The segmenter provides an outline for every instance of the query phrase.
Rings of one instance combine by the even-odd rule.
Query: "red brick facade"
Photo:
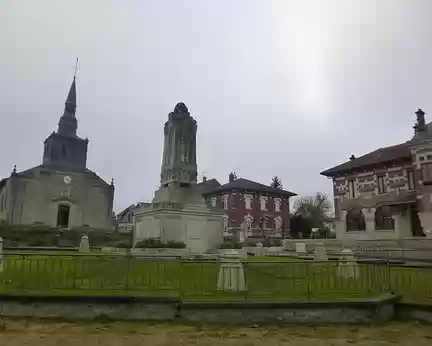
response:
[[[261,228],[261,218],[266,218],[266,220],[262,226],[266,229],[275,229],[275,223],[274,218],[279,216],[283,219],[282,229],[289,229],[289,197],[281,195],[271,195],[254,192],[240,191],[226,191],[207,196],[207,200],[210,206],[214,206],[214,200],[216,204],[215,208],[225,211],[229,218],[228,221],[228,227],[240,227],[241,223],[245,221],[245,217],[249,214],[253,217],[252,228]],[[245,195],[248,196],[252,196],[250,205],[252,209],[246,209]],[[266,210],[261,210],[261,197],[267,197]],[[276,211],[275,197],[280,199],[280,211]],[[225,209],[224,200],[226,198],[228,199],[227,204]]]

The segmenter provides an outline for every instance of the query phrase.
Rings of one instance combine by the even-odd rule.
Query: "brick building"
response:
[[[289,199],[297,194],[292,192],[274,188],[243,178],[236,179],[232,172],[229,177],[229,182],[223,185],[219,184],[214,178],[199,184],[208,186],[203,194],[209,205],[225,212],[224,219],[224,227],[226,232],[235,229],[239,229],[244,221],[247,225],[251,236],[255,232],[261,234],[265,232],[270,235],[282,236],[288,233],[289,229]]]
[[[335,212],[338,219],[336,226],[337,237],[344,239],[385,239],[402,238],[429,234],[432,229],[432,123],[426,124],[424,112],[420,109],[416,111],[417,121],[414,127],[415,132],[413,137],[406,142],[388,147],[381,148],[357,158],[352,155],[349,161],[322,172],[321,174],[333,179]]]

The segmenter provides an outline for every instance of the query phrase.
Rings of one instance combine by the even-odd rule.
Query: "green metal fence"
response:
[[[184,300],[269,300],[276,301],[299,300],[342,300],[373,297],[385,293],[399,293],[411,301],[420,300],[424,302],[432,301],[432,267],[402,267],[390,266],[387,262],[361,263],[351,268],[340,266],[337,261],[318,262],[314,261],[242,262],[242,270],[227,262],[183,260],[172,258],[159,259],[114,255],[41,254],[6,254],[3,260],[3,271],[0,271],[0,293],[97,294],[121,294],[167,296],[179,297]]]

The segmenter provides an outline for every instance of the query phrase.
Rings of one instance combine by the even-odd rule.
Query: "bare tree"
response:
[[[295,201],[294,206],[294,214],[303,216],[310,219],[312,223],[313,227],[321,227],[325,218],[330,217],[332,212],[332,205],[328,198],[325,194],[319,192],[314,196],[308,196],[302,197]]]

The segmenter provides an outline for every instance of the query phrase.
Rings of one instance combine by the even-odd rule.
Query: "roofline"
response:
[[[281,195],[291,197],[297,196],[297,194],[290,191],[284,190],[280,190],[280,193],[275,192],[277,191],[271,192],[267,191],[263,191],[259,189],[254,189],[234,188],[218,188],[211,191],[206,192],[201,195],[205,196],[212,195],[212,194],[230,191],[245,191],[258,192],[271,195]]]
[[[408,157],[401,157],[399,158],[385,161],[381,161],[378,163],[364,165],[352,168],[344,169],[339,169],[335,170],[333,169],[339,166],[339,165],[321,172],[319,174],[327,177],[334,177],[340,174],[347,173],[352,173],[361,170],[372,168],[394,162],[404,161],[408,161]],[[340,164],[343,165],[344,163]]]

